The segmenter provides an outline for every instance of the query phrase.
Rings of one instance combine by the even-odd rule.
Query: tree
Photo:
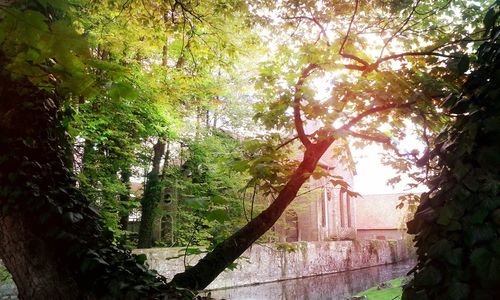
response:
[[[432,115],[437,102],[455,86],[446,82],[459,82],[467,68],[468,58],[459,52],[478,38],[474,25],[480,8],[472,4],[436,3],[420,1],[389,6],[383,1],[372,6],[356,1],[355,5],[333,1],[324,6],[308,1],[254,1],[250,7],[261,26],[268,24],[276,27],[264,30],[276,40],[277,51],[270,64],[262,70],[260,85],[268,103],[261,104],[257,119],[274,132],[262,144],[260,156],[247,163],[263,190],[276,197],[269,207],[230,237],[218,245],[194,267],[176,276],[169,285],[143,266],[144,257],[136,257],[114,244],[112,235],[76,185],[72,175],[62,110],[69,103],[78,99],[108,93],[106,84],[97,80],[93,71],[100,70],[109,73],[122,73],[114,65],[97,59],[89,51],[88,40],[79,34],[77,15],[87,7],[39,1],[32,3],[18,3],[13,7],[2,7],[1,40],[0,167],[0,201],[2,208],[0,218],[0,253],[18,286],[21,298],[143,298],[176,291],[173,287],[196,289],[204,288],[273,225],[309,177],[325,175],[317,167],[318,160],[334,142],[349,136],[380,142],[393,149],[392,138],[398,137],[404,113],[423,112]],[[315,100],[314,81],[337,72],[335,87],[325,101]],[[373,55],[362,51],[369,41],[362,35],[374,30],[385,38]],[[304,151],[303,159],[297,166],[285,156],[292,143],[298,142]],[[454,12],[463,5],[465,20],[439,26],[444,15]],[[394,130],[391,137],[380,131],[378,126],[389,122]],[[304,125],[317,121],[326,126],[309,133]],[[451,60],[457,75],[443,67],[444,60],[432,60],[437,57]],[[179,8],[181,13],[190,13],[185,1],[175,1],[173,6]],[[231,2],[217,2],[216,8],[232,12]],[[400,59],[412,67],[397,69],[392,63]],[[430,80],[425,72],[435,72],[438,79],[448,76],[448,80]],[[277,31],[299,37],[291,42]],[[130,6],[118,7],[118,16]],[[131,19],[149,25],[147,19]],[[401,50],[393,44],[401,39]],[[21,226],[15,226],[15,220],[21,220]],[[417,39],[423,39],[424,43],[414,44]],[[111,81],[123,82],[122,76]],[[277,169],[277,165],[283,166],[285,171]],[[278,15],[277,22],[270,19]]]
[[[0,201],[2,209],[0,216],[0,254],[18,286],[20,299],[73,298],[92,299],[97,298],[124,299],[153,298],[161,293],[180,294],[175,291],[167,292],[164,279],[144,267],[144,256],[133,256],[121,246],[117,246],[112,233],[94,207],[76,185],[72,167],[72,148],[67,137],[73,104],[92,98],[97,105],[102,99],[127,105],[135,92],[132,87],[148,77],[130,79],[125,69],[111,60],[103,60],[89,51],[92,40],[81,36],[81,19],[75,18],[89,7],[73,3],[37,1],[2,6],[2,17],[0,26],[1,56],[1,96],[0,183],[1,188]],[[100,151],[110,145],[92,140],[91,150]],[[106,176],[114,175],[117,169],[113,169]],[[121,124],[113,122],[113,127]]]
[[[77,175],[80,188],[85,195],[94,202],[105,219],[108,227],[112,229],[118,238],[127,229],[124,225],[132,208],[140,206],[138,202],[130,198],[130,179],[134,172],[142,163],[137,153],[143,150],[142,143],[157,132],[156,128],[168,127],[168,123],[151,101],[141,97],[137,99],[135,95],[126,95],[122,87],[121,94],[118,87],[113,87],[110,95],[101,95],[92,99],[86,99],[75,105],[76,107],[68,126],[73,141],[75,157],[74,170]]]
[[[408,223],[409,232],[415,234],[418,258],[418,264],[413,271],[414,278],[405,286],[403,299],[492,299],[500,293],[500,241],[499,237],[500,219],[500,180],[499,163],[500,143],[497,138],[500,131],[500,106],[498,101],[500,81],[498,71],[500,67],[499,6],[497,1],[488,11],[484,19],[485,32],[484,36],[489,38],[478,50],[478,66],[469,76],[463,87],[463,93],[450,95],[445,107],[456,119],[439,135],[437,147],[431,152],[439,161],[439,173],[429,180],[430,191],[422,195],[422,199],[414,219]]]
[[[295,133],[286,140],[278,134],[270,136],[261,146],[263,156],[249,162],[250,172],[265,182],[264,187],[275,196],[270,206],[243,227],[216,247],[193,267],[175,276],[170,284],[197,290],[205,287],[275,223],[289,204],[293,201],[303,183],[311,176],[321,176],[325,174],[317,167],[318,160],[334,142],[350,136],[381,143],[389,149],[395,149],[394,141],[400,137],[404,119],[425,114],[429,117],[436,116],[436,104],[442,101],[449,92],[454,90],[453,82],[459,82],[468,66],[463,66],[469,58],[456,51],[460,49],[460,41],[478,39],[478,31],[471,34],[465,31],[465,24],[458,24],[454,31],[460,36],[446,39],[433,27],[429,27],[428,19],[434,19],[437,24],[442,13],[455,9],[450,2],[433,4],[419,1],[401,6],[388,8],[384,6],[373,9],[356,2],[354,7],[347,5],[317,6],[306,1],[286,1],[278,3],[267,3],[270,8],[262,10],[262,18],[268,22],[272,18],[278,29],[270,34],[277,45],[277,57],[262,70],[260,86],[271,105],[262,105],[257,117],[269,128],[279,133]],[[371,53],[363,53],[360,47],[369,47],[363,35],[373,31],[388,36],[377,50],[374,62]],[[392,49],[390,54],[384,55],[385,51],[398,36],[412,48],[411,41],[419,36],[432,45],[422,49]],[[329,75],[332,76],[335,88],[329,90],[330,94],[325,100],[317,97],[313,82]],[[290,168],[295,162],[287,161],[286,148],[298,140],[305,151],[302,160],[296,168]],[[443,61],[435,61],[436,57],[451,58],[450,65],[457,64],[454,73],[442,68]],[[415,67],[396,70],[391,61],[404,59]],[[292,40],[284,36],[282,45],[276,31],[286,31],[290,26],[290,34],[300,37]],[[326,28],[332,27],[342,34],[335,35],[338,43],[332,43]],[[305,122],[325,125],[312,132],[306,132]],[[391,131],[384,133],[379,128],[383,124],[391,124]],[[345,35],[338,26],[345,23],[349,24]],[[425,72],[437,72],[436,80],[432,80]],[[304,26],[302,22],[309,22],[312,26]],[[288,167],[276,168],[281,163]],[[445,82],[439,78],[449,77]],[[413,156],[414,162],[419,157]]]

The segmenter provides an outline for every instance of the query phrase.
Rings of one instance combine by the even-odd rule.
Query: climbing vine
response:
[[[444,106],[456,119],[438,138],[435,154],[439,158],[440,172],[429,182],[430,191],[422,195],[420,204],[414,219],[408,223],[409,232],[416,234],[418,264],[413,271],[414,279],[405,287],[403,299],[493,299],[500,294],[500,171],[500,140],[500,75],[500,26],[498,26],[499,6],[498,0],[489,10],[484,18],[485,36],[489,36],[489,40],[480,47],[477,54],[478,68],[472,72],[463,87],[463,91],[459,96],[451,95]]]

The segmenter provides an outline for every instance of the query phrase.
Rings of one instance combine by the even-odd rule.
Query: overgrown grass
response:
[[[402,285],[405,277],[401,277],[386,282],[382,285],[376,286],[369,289],[361,292],[354,296],[365,296],[365,299],[370,300],[392,300],[401,299],[402,291]],[[386,288],[379,288],[384,285],[389,286]]]

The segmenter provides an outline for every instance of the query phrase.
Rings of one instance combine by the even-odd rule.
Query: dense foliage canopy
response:
[[[452,177],[471,176],[475,188],[465,184],[455,195],[477,199],[496,198],[479,189],[483,184],[497,190],[498,181],[487,167],[496,165],[494,145],[482,144],[482,134],[495,134],[496,107],[481,103],[496,98],[496,77],[492,77],[498,10],[485,1],[311,1],[307,0],[113,1],[36,1],[0,3],[0,206],[0,255],[18,285],[21,298],[45,298],[63,295],[78,298],[152,298],[163,293],[183,293],[173,287],[203,289],[250,246],[272,228],[309,177],[329,176],[317,163],[329,148],[338,161],[347,158],[346,145],[362,146],[369,142],[381,143],[392,155],[387,161],[419,183],[437,174],[430,198],[439,198],[439,226],[456,226],[456,201],[447,201],[448,190],[441,185]],[[144,266],[144,256],[132,257],[127,247],[184,246],[188,253],[210,252],[200,263],[175,277],[170,284]],[[472,246],[473,265],[499,265],[484,257],[498,250],[485,242],[498,240],[496,212],[491,214],[494,226],[460,235]],[[417,276],[406,297],[411,297],[442,281],[459,289],[463,298],[474,292],[462,279],[439,273],[431,284],[419,283],[418,277],[440,267],[424,260],[429,250],[421,250]],[[420,229],[419,241],[436,250],[436,257],[468,256],[454,240],[432,226]],[[397,147],[410,131],[428,146],[425,152]],[[497,204],[482,200],[485,210],[471,216],[470,224],[482,224]],[[464,96],[454,97],[471,71]],[[333,177],[329,184],[350,188],[340,177]],[[477,78],[490,78],[490,87],[476,84]],[[480,160],[464,163],[463,152]],[[449,135],[436,135],[444,128],[454,128]],[[487,41],[476,56],[475,48]],[[428,296],[442,295],[429,289]],[[489,133],[479,130],[484,127],[494,130]],[[141,224],[131,224],[139,215]],[[41,277],[40,283],[29,279]]]

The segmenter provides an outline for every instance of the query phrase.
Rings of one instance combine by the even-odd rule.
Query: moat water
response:
[[[372,267],[356,270],[303,278],[267,283],[224,289],[210,291],[211,297],[217,299],[240,300],[297,300],[301,299],[308,300],[344,300],[357,293],[367,289],[380,283],[391,279],[406,275],[411,268],[415,265],[415,261],[407,261],[399,263]]]
[[[415,265],[415,261],[407,261],[399,263],[372,267],[357,270],[341,272],[332,274],[295,279],[224,289],[210,291],[211,297],[216,299],[241,300],[344,300],[357,293],[385,281],[398,277],[403,276]],[[17,299],[15,285],[4,285],[0,287],[0,300]]]

